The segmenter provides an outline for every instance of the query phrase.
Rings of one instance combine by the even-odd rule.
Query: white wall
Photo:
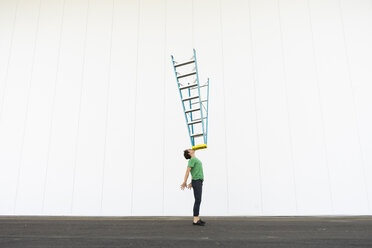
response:
[[[200,1],[180,0],[18,0],[1,0],[0,9],[0,215],[116,215],[120,216],[157,215],[192,215],[193,193],[179,190],[187,164],[181,152],[190,146],[170,57],[171,53],[179,60],[192,56],[192,47],[197,49],[201,80],[211,77],[208,149],[196,152],[203,162],[205,177],[201,215],[372,215],[372,2],[368,0],[207,0]]]

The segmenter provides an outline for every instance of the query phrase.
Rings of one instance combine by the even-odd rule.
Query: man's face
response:
[[[188,149],[188,151],[190,155],[190,156],[194,155],[195,151],[192,149]]]

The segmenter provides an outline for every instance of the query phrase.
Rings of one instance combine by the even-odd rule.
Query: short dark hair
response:
[[[184,155],[185,159],[190,159],[191,157],[188,150],[186,150],[188,149],[184,150]]]

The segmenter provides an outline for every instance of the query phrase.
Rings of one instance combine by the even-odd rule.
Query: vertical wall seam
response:
[[[2,94],[1,98],[0,107],[0,122],[2,121],[3,109],[4,101],[7,90],[8,77],[9,73],[10,62],[12,55],[14,38],[15,28],[17,19],[19,4],[20,0],[18,0],[16,3],[15,11],[14,12],[14,17],[12,26],[12,30],[10,39],[9,52],[7,60],[7,66],[4,78],[4,85],[1,87],[3,88],[1,94]]]
[[[31,61],[30,78],[28,82],[28,86],[26,100],[26,108],[24,121],[23,126],[21,142],[20,149],[20,155],[19,159],[17,176],[14,203],[14,207],[13,212],[16,213],[16,207],[19,188],[20,171],[21,171],[23,160],[23,156],[24,144],[26,133],[26,125],[27,127],[29,109],[30,95],[33,78],[36,53],[37,42],[39,31],[40,22],[41,0],[39,0],[38,9],[37,20],[36,24],[34,41],[32,55]]]
[[[364,156],[360,135],[359,125],[359,121],[355,99],[355,95],[354,91],[353,82],[350,64],[349,51],[346,39],[346,34],[345,30],[343,13],[342,8],[341,0],[339,0],[339,10],[341,23],[343,39],[347,69],[348,79],[351,92],[354,116],[355,120],[357,136],[358,143],[361,159],[362,167],[362,171],[364,179],[364,183],[366,192],[366,197],[368,209],[369,212],[371,212],[369,195],[367,182],[365,164]]]
[[[107,152],[107,145],[108,123],[109,113],[110,97],[111,74],[112,56],[112,39],[113,35],[114,17],[115,4],[115,0],[112,0],[111,20],[110,41],[109,55],[108,62],[108,73],[106,95],[106,103],[105,124],[105,133],[103,153],[102,175],[101,198],[100,214],[102,215],[103,203],[104,192],[105,172],[105,167],[107,162],[106,158]]]
[[[195,48],[195,42],[194,27],[194,0],[191,0],[192,8],[192,47]]]
[[[250,41],[250,49],[252,53],[251,55],[252,73],[252,83],[253,89],[255,117],[256,131],[257,151],[258,164],[259,174],[259,179],[260,199],[260,207],[261,215],[263,215],[263,200],[262,185],[261,164],[260,153],[259,132],[258,119],[257,106],[256,91],[256,87],[255,82],[256,84],[254,60],[253,49],[254,49],[253,44],[252,20],[251,13],[251,0],[249,0],[248,2],[248,6],[249,14],[248,12],[249,20]]]
[[[135,159],[136,131],[136,127],[137,107],[137,100],[138,80],[138,75],[139,55],[139,44],[140,32],[139,34],[140,28],[140,14],[141,0],[138,0],[138,4],[137,23],[137,44],[136,65],[136,72],[135,87],[134,108],[134,117],[133,138],[133,151],[132,172],[132,176],[131,197],[131,215],[133,215],[133,199],[134,179]]]
[[[167,37],[167,0],[164,0],[164,5],[165,3],[164,10],[164,41],[163,54],[164,58],[163,65],[163,131],[162,150],[162,154],[163,184],[162,205],[162,214],[164,217],[165,211],[165,202],[164,204],[165,196],[165,135],[166,127],[165,129],[166,103],[166,63],[167,55],[166,57]]]
[[[80,127],[81,108],[82,102],[82,94],[84,86],[86,61],[86,53],[88,26],[89,16],[90,0],[87,1],[86,22],[83,52],[82,70],[81,77],[80,94],[78,108],[77,133],[76,131],[75,146],[74,162],[73,173],[73,180],[72,191],[71,200],[70,213],[72,213],[74,200],[74,192],[75,188],[76,172],[77,163],[78,149],[78,143]]]
[[[296,213],[298,213],[298,209],[296,181],[296,173],[293,153],[293,135],[291,125],[290,111],[288,95],[288,85],[287,70],[284,55],[285,57],[284,48],[283,33],[282,28],[281,15],[280,6],[280,2],[281,1],[277,0],[278,16],[279,24],[280,36],[281,46],[281,50],[283,69],[284,82],[285,94],[286,101],[287,115],[288,128],[289,132],[290,154],[292,167],[293,179],[294,191],[295,205]]]
[[[223,96],[224,116],[224,128],[225,128],[224,132],[225,144],[225,154],[226,180],[227,200],[227,214],[229,214],[230,213],[229,208],[229,197],[230,199],[229,190],[229,183],[228,158],[227,137],[227,132],[226,111],[226,102],[225,81],[225,72],[224,63],[225,63],[224,58],[224,54],[223,33],[222,12],[222,0],[219,0],[220,27],[221,43],[222,66],[222,80]]]
[[[45,173],[44,176],[44,185],[43,190],[42,207],[41,212],[43,215],[44,211],[45,203],[46,185],[48,173],[50,158],[50,149],[51,151],[50,145],[51,147],[53,121],[54,117],[55,105],[56,91],[59,74],[60,64],[60,60],[61,48],[62,40],[63,26],[64,18],[65,4],[66,0],[62,0],[62,9],[60,27],[60,32],[58,45],[57,58],[56,72],[55,77],[52,95],[52,100],[50,116],[51,116],[50,120],[49,129],[48,143]]]
[[[325,128],[324,113],[322,105],[322,100],[319,82],[319,76],[315,46],[313,27],[312,22],[311,13],[310,0],[307,0],[308,9],[309,17],[310,30],[312,46],[313,54],[314,66],[316,81],[319,102],[320,118],[321,116],[322,131],[324,150],[324,157],[326,165],[328,181],[329,186],[329,190],[331,205],[331,210],[333,214],[334,212],[333,199],[332,184],[330,176],[330,173],[327,150],[328,152],[326,141]]]

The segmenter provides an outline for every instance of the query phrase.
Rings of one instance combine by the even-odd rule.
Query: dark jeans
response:
[[[203,180],[202,179],[198,179],[196,180],[192,180],[192,186],[194,194],[195,201],[193,209],[193,216],[199,216],[199,212],[201,201],[202,196],[202,192]]]

